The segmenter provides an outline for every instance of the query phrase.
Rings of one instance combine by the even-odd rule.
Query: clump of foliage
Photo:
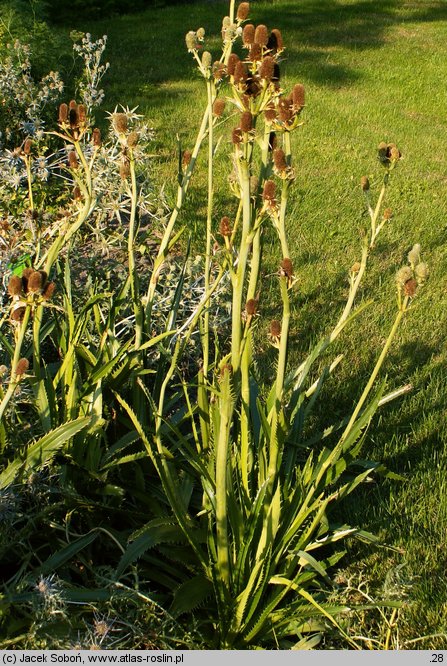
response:
[[[305,104],[305,89],[299,82],[288,92],[281,86],[280,61],[285,48],[280,31],[248,23],[249,2],[231,3],[222,24],[222,52],[217,60],[203,46],[206,32],[201,28],[186,33],[186,44],[206,85],[207,103],[194,147],[179,151],[177,200],[169,213],[147,185],[146,150],[150,132],[133,109],[123,108],[110,113],[110,133],[104,138],[92,120],[92,103],[72,101],[59,106],[57,127],[44,135],[61,143],[57,165],[57,214],[43,195],[35,201],[34,142],[28,138],[16,156],[24,168],[21,213],[27,215],[29,234],[14,241],[26,248],[28,259],[11,264],[1,325],[2,389],[0,394],[1,502],[15,544],[3,544],[1,619],[9,646],[47,641],[51,624],[55,645],[65,647],[83,619],[81,613],[70,619],[64,610],[71,603],[82,604],[91,612],[144,600],[177,637],[179,644],[212,648],[313,648],[331,628],[353,647],[359,647],[336,619],[350,608],[329,603],[330,571],[344,554],[339,545],[348,537],[375,538],[358,527],[333,523],[331,509],[375,473],[388,474],[381,464],[361,459],[361,450],[376,409],[407,391],[407,387],[385,394],[385,381],[376,382],[398,328],[429,273],[416,244],[397,276],[397,303],[394,323],[361,395],[348,415],[321,433],[312,428],[312,414],[322,390],[343,359],[330,357],[331,346],[369,303],[357,304],[359,289],[379,235],[391,219],[384,204],[389,182],[402,154],[394,144],[379,144],[378,168],[383,170],[382,188],[375,200],[366,178],[361,181],[371,222],[363,235],[361,257],[348,272],[347,302],[330,332],[315,344],[299,367],[288,367],[292,302],[296,296],[298,272],[287,234],[287,202],[295,180],[291,135],[301,127]],[[201,257],[193,259],[177,225],[202,146],[207,150],[208,202]],[[216,150],[228,150],[229,187],[234,203],[220,220],[215,219],[214,165]],[[272,276],[263,274],[262,250],[265,239],[277,239],[277,269]],[[258,370],[263,361],[256,340],[266,335],[275,357],[269,374]],[[263,285],[276,292],[274,317],[265,323],[263,313]],[[82,261],[83,244],[90,233],[97,239],[95,262]],[[122,260],[122,271],[106,269],[115,250]],[[17,223],[13,210],[7,231]]]

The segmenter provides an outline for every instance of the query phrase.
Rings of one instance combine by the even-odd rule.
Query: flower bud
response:
[[[223,114],[225,107],[225,99],[221,98],[217,98],[214,102],[213,107],[213,115],[216,117],[221,117]]]
[[[209,69],[211,67],[212,63],[212,56],[210,52],[205,50],[202,54],[202,60],[201,58],[202,65],[205,69]]]
[[[370,187],[370,183],[368,177],[366,176],[362,176],[360,181],[361,187],[364,192],[369,191]]]
[[[67,123],[68,119],[68,106],[66,103],[62,103],[59,107],[59,113],[58,120],[59,124],[63,124]]]
[[[221,218],[219,226],[219,233],[223,236],[231,236],[232,232],[232,229],[230,219],[226,216],[225,216]]]
[[[190,150],[186,150],[183,152],[182,159],[182,163],[183,167],[187,167],[190,163],[192,158],[192,154]]]
[[[412,249],[408,254],[408,260],[413,269],[416,264],[418,264],[420,260],[420,256],[421,246],[420,244],[415,244]]]
[[[255,26],[252,24],[246,24],[244,27],[243,31],[242,36],[243,45],[246,47],[250,47],[254,42],[255,34]]]
[[[41,293],[47,277],[43,271],[33,271],[30,275],[28,279],[27,290],[30,293]]]
[[[293,266],[292,262],[290,258],[287,257],[282,260],[280,267],[280,272],[281,276],[285,277],[290,278],[293,276]]]
[[[249,299],[246,304],[246,314],[251,317],[255,315],[257,311],[258,303],[259,302],[255,299]]]
[[[188,51],[194,51],[196,48],[196,44],[197,40],[196,37],[196,33],[193,31],[189,31],[185,36],[185,41]]]
[[[8,291],[10,295],[10,296],[14,297],[15,296],[20,296],[22,293],[22,280],[19,276],[15,275],[12,275],[9,280],[8,285]]]
[[[29,138],[25,140],[24,144],[23,151],[25,155],[30,155],[32,146],[32,142]]]
[[[276,202],[276,189],[275,182],[271,180],[267,180],[264,185],[262,197],[265,202],[274,205]]]
[[[254,41],[262,46],[267,46],[269,35],[268,36],[268,31],[266,26],[262,24],[261,24],[256,27]]]
[[[252,115],[250,111],[246,111],[241,114],[241,116],[240,127],[242,131],[242,132],[247,133],[251,131],[253,127],[253,119]]]
[[[396,275],[396,281],[399,286],[403,286],[405,283],[413,278],[413,273],[410,267],[409,266],[405,266],[401,268],[400,268]]]
[[[272,56],[267,55],[263,60],[260,67],[259,72],[259,76],[266,81],[270,82],[274,76],[275,66],[275,62]]]
[[[20,377],[26,373],[29,368],[29,363],[28,359],[24,358],[20,358],[20,359],[17,364],[15,370],[15,376]]]
[[[305,89],[303,85],[298,83],[294,85],[292,92],[292,98],[293,110],[297,111],[301,110],[305,105]]]
[[[234,76],[236,66],[240,61],[239,57],[235,53],[231,53],[228,60],[227,67],[227,71],[228,75],[233,76]]]
[[[247,18],[249,13],[250,7],[249,2],[241,2],[238,7],[237,12],[237,19],[240,21],[245,21]]]
[[[426,263],[422,262],[418,264],[417,264],[414,270],[415,274],[415,277],[417,281],[418,285],[423,285],[427,279],[429,274],[429,271]]]

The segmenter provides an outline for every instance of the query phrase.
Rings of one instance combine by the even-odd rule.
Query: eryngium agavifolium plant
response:
[[[336,614],[348,610],[327,605],[323,586],[330,583],[328,571],[344,553],[332,545],[351,535],[366,536],[358,528],[331,525],[331,509],[374,472],[373,462],[359,472],[351,465],[358,457],[373,415],[380,405],[409,390],[405,387],[385,396],[385,382],[375,382],[399,325],[427,274],[417,245],[411,265],[398,272],[397,312],[392,328],[362,394],[347,419],[308,439],[307,422],[327,378],[336,370],[342,356],[326,361],[321,357],[367,304],[356,305],[356,297],[376,239],[390,219],[389,209],[383,210],[386,189],[402,154],[394,144],[380,144],[377,157],[384,168],[382,189],[373,205],[367,179],[361,181],[370,218],[370,232],[364,236],[361,259],[349,271],[349,292],[346,304],[332,330],[314,346],[299,367],[288,367],[290,311],[299,267],[294,266],[287,233],[287,200],[295,179],[290,135],[301,126],[306,92],[299,82],[288,92],[281,86],[279,62],[285,49],[280,31],[248,23],[249,3],[241,3],[236,12],[233,1],[222,25],[223,50],[217,61],[204,47],[205,30],[189,30],[184,41],[207,85],[208,103],[201,131],[206,127],[208,146],[208,206],[204,252],[206,291],[211,293],[225,274],[231,281],[231,328],[226,336],[210,326],[210,311],[205,307],[198,320],[203,355],[194,377],[181,371],[182,341],[173,346],[157,404],[148,396],[147,408],[156,411],[153,434],[144,430],[129,405],[120,400],[140,436],[160,478],[168,511],[164,510],[133,534],[116,571],[121,577],[146,550],[162,544],[170,541],[184,544],[172,549],[172,560],[187,558],[188,565],[169,574],[161,557],[150,560],[167,574],[173,596],[171,611],[177,617],[191,613],[200,618],[211,647],[227,649],[270,646],[308,648],[318,644],[324,627],[331,626],[341,633],[352,647],[357,647],[337,623]],[[260,278],[263,237],[272,230],[276,234],[280,256],[276,275],[277,313],[270,326],[270,342],[277,351],[269,382],[260,379],[256,367],[259,352],[254,341],[256,324],[263,305]],[[217,141],[216,125],[223,122],[227,108],[229,184],[236,203],[220,220],[215,220],[213,160]],[[172,398],[176,390],[185,402],[183,415],[172,420]]]

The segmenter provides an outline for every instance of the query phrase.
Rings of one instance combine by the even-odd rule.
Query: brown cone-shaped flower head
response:
[[[254,41],[259,44],[263,46],[267,46],[269,35],[268,30],[266,26],[262,24],[261,24],[256,27],[255,32],[255,36]]]
[[[271,180],[267,180],[264,184],[262,197],[265,202],[272,204],[276,201],[276,189],[275,182]]]
[[[82,198],[82,194],[80,189],[79,186],[75,186],[73,189],[72,195],[74,200],[77,201],[81,200]]]
[[[253,119],[252,115],[250,111],[244,111],[241,115],[240,127],[242,131],[242,132],[247,133],[251,131],[253,127]]]
[[[370,185],[369,180],[367,176],[362,176],[360,182],[362,190],[366,192],[367,191],[370,189]]]
[[[213,106],[213,115],[216,117],[221,117],[224,111],[225,107],[225,99],[221,98],[217,98],[214,103]]]
[[[234,80],[235,84],[243,84],[247,81],[248,75],[247,69],[244,63],[239,60],[236,64],[233,77],[234,77]]]
[[[226,69],[224,63],[220,62],[221,61],[216,61],[213,65],[213,76],[216,81],[220,81],[225,77],[226,73]]]
[[[272,338],[279,338],[281,334],[281,323],[277,320],[273,320],[270,324],[270,334]]]
[[[228,60],[227,67],[227,72],[229,76],[234,76],[236,66],[240,61],[239,57],[235,53],[231,53]]]
[[[190,163],[192,158],[192,153],[190,150],[186,150],[183,152],[182,159],[182,163],[183,167],[187,167]]]
[[[290,258],[287,257],[282,260],[281,265],[281,275],[290,278],[293,276],[293,266],[292,262]]]
[[[253,316],[256,314],[258,306],[258,301],[255,299],[249,299],[246,303],[246,314],[249,316]]]
[[[273,160],[275,168],[277,171],[282,172],[286,170],[287,168],[287,164],[285,154],[283,150],[279,148],[280,149],[275,149],[273,152]]]
[[[384,220],[390,220],[392,217],[392,209],[390,208],[386,208],[383,213],[383,216]]]
[[[29,138],[25,140],[24,144],[23,151],[25,155],[30,155],[33,141]]]
[[[26,308],[22,306],[19,307],[14,309],[12,312],[10,317],[11,321],[18,322],[22,322],[25,314]]]
[[[295,111],[299,111],[301,109],[305,106],[305,87],[301,84],[295,84],[292,93],[292,98],[293,108]]]
[[[44,289],[42,293],[42,298],[47,301],[51,300],[56,288],[56,284],[54,282],[50,282],[46,284]]]
[[[249,14],[250,7],[249,2],[241,2],[238,7],[237,12],[237,19],[240,21],[245,21],[247,18]]]
[[[101,141],[101,132],[100,132],[99,128],[94,128],[94,129],[92,133],[92,142],[95,147],[100,147],[102,142]]]
[[[233,129],[232,134],[232,144],[237,145],[241,143],[243,139],[242,132],[241,128],[238,127]]]
[[[273,52],[276,53],[284,49],[283,41],[281,31],[275,28],[271,32],[267,44],[267,48]]]
[[[246,24],[244,27],[242,35],[242,40],[245,47],[249,47],[254,43],[255,33],[255,26],[252,24]]]
[[[410,297],[414,297],[416,293],[418,285],[418,283],[416,279],[413,278],[404,283],[404,294]]]
[[[272,56],[267,55],[263,60],[260,67],[259,72],[259,76],[266,81],[270,82],[274,76],[275,66],[275,62]]]
[[[249,58],[252,62],[258,62],[262,60],[262,47],[258,42],[257,44],[256,42],[251,45],[250,49]]]
[[[28,293],[40,293],[43,289],[46,279],[46,274],[42,271],[33,271],[30,275],[28,279]]]
[[[79,123],[83,125],[87,124],[87,113],[86,108],[84,104],[79,104],[78,107],[78,113]]]
[[[68,106],[66,103],[62,103],[59,107],[59,113],[58,120],[59,124],[63,124],[67,123],[68,119]]]
[[[12,275],[9,280],[8,285],[8,291],[11,297],[22,295],[22,289],[23,285],[22,280],[18,275]]]
[[[29,367],[29,363],[28,359],[24,358],[20,358],[20,359],[17,364],[15,370],[15,374],[17,377],[21,377],[23,375],[28,371]]]
[[[128,119],[126,113],[113,113],[112,116],[112,125],[115,131],[119,134],[126,134],[128,127]]]
[[[292,105],[292,101],[289,99],[283,97],[278,100],[278,117],[280,121],[284,123],[288,123],[292,119],[293,115]]]
[[[78,160],[76,152],[73,150],[68,153],[68,161],[70,168],[74,169],[78,168]]]
[[[219,228],[219,233],[223,236],[231,236],[232,232],[232,228],[230,219],[226,216],[223,216],[220,221]]]

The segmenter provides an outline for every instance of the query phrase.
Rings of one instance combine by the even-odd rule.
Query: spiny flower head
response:
[[[238,21],[245,21],[247,18],[249,14],[250,7],[249,2],[241,2],[238,7],[237,12],[237,17]]]
[[[262,46],[267,46],[269,37],[268,29],[267,28],[264,24],[261,24],[256,27],[254,41]]]
[[[289,278],[289,279],[293,277],[293,265],[291,259],[287,257],[285,257],[282,261],[280,267],[280,274],[281,276]]]
[[[221,117],[224,111],[225,107],[225,99],[223,98],[218,98],[214,101],[213,108],[213,115],[216,117]]]
[[[240,127],[243,133],[248,133],[253,129],[253,117],[250,111],[244,111],[241,115]]]
[[[232,232],[232,228],[231,223],[229,217],[225,216],[223,216],[220,221],[219,228],[219,233],[223,236],[231,236]]]
[[[257,300],[252,298],[247,301],[245,306],[246,314],[250,317],[254,316],[256,314],[258,306],[258,302]]]
[[[29,367],[29,363],[28,359],[24,358],[20,358],[20,359],[17,364],[15,370],[15,374],[17,377],[21,377],[23,375],[28,371]]]
[[[243,45],[248,48],[254,43],[255,37],[255,26],[252,24],[246,24],[243,29],[242,36]]]

